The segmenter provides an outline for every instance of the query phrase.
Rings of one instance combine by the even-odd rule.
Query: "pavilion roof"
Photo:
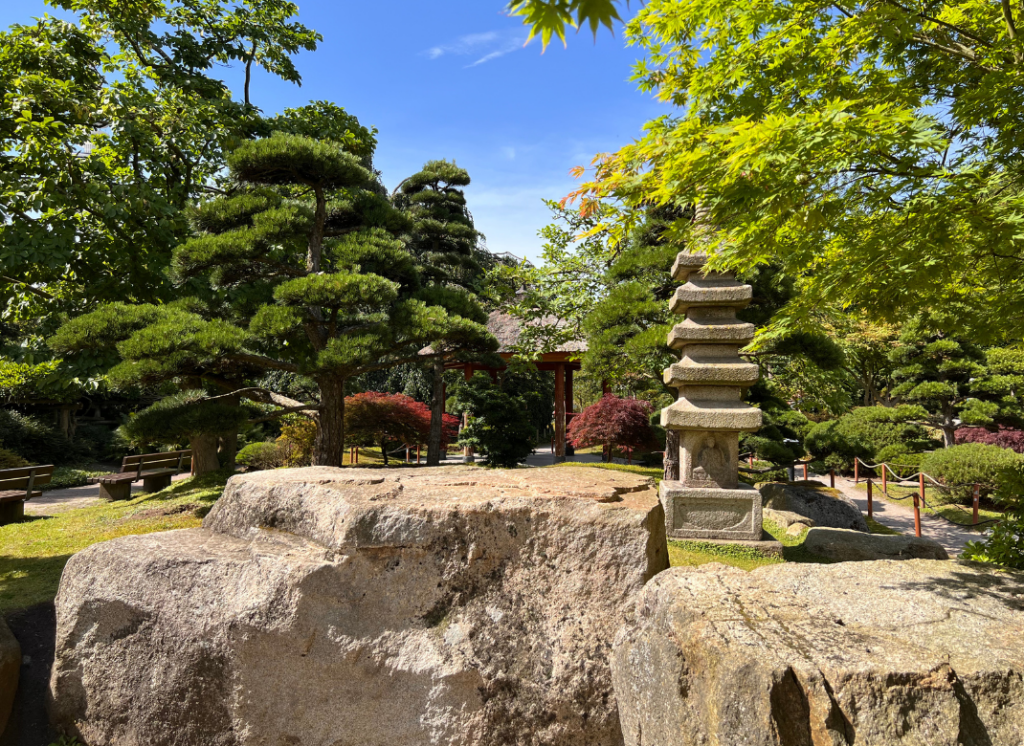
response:
[[[498,352],[503,353],[511,352],[511,348],[517,343],[522,332],[523,326],[523,321],[499,310],[490,312],[487,324],[488,330],[498,339],[500,346]],[[556,348],[555,352],[582,352],[588,349],[585,339],[566,343]],[[545,326],[554,325],[560,327],[566,326],[567,322],[551,315],[527,323],[532,326]]]

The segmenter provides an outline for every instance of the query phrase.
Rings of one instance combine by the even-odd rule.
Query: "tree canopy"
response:
[[[691,246],[714,254],[713,267],[745,268],[774,261],[801,283],[801,291],[775,323],[775,330],[794,324],[816,325],[830,309],[866,309],[875,319],[900,320],[925,315],[936,330],[970,327],[982,340],[1019,339],[1024,313],[1024,191],[1020,188],[1022,135],[1015,115],[1024,105],[1024,40],[1016,29],[1024,20],[1021,8],[972,0],[945,2],[782,2],[778,0],[649,0],[626,26],[626,38],[647,53],[634,72],[641,87],[676,107],[673,113],[648,123],[642,139],[595,160],[592,178],[574,194],[589,212],[597,199],[622,208],[601,222],[611,241],[622,240],[640,217],[633,208],[648,204],[698,205],[697,219],[677,221],[673,231]],[[574,3],[537,1],[511,4],[535,26],[601,21],[618,4],[607,0]]]

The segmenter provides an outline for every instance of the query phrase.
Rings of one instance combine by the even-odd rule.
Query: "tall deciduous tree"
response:
[[[421,265],[425,291],[449,304],[457,304],[464,317],[486,324],[487,314],[473,293],[481,281],[482,269],[477,259],[479,235],[467,206],[463,190],[470,182],[469,173],[452,162],[438,160],[427,162],[421,171],[404,180],[395,190],[395,204],[405,208],[414,221],[409,247]],[[427,465],[437,465],[441,459],[444,400],[444,363],[458,349],[448,349],[443,340],[436,340],[431,348],[443,354],[435,356],[432,365],[431,422],[427,456]]]
[[[861,307],[878,319],[904,319],[928,313],[931,327],[950,331],[970,327],[978,340],[1018,340],[1024,317],[1024,190],[1021,186],[1023,133],[1013,112],[1024,110],[1024,10],[1019,3],[966,0],[924,1],[647,0],[626,28],[627,38],[648,53],[635,70],[640,86],[678,108],[673,114],[650,122],[640,140],[596,161],[593,179],[577,193],[588,210],[590,200],[608,198],[625,207],[650,204],[699,205],[701,221],[677,221],[677,235],[715,255],[715,269],[778,262],[789,276],[801,278],[801,291],[786,310],[790,321],[809,321],[821,307]],[[509,5],[543,34],[557,33],[568,24],[612,22],[617,1],[516,0]],[[638,216],[629,209],[603,226],[612,240],[622,240]]]

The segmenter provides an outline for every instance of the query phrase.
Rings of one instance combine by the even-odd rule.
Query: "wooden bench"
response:
[[[186,470],[190,471],[192,454],[190,450],[183,450],[130,456],[124,457],[120,472],[90,478],[89,483],[99,485],[101,497],[113,500],[130,499],[131,484],[142,479],[144,492],[157,492],[169,486],[173,476]]]
[[[34,497],[39,497],[42,492],[36,488],[51,482],[54,465],[38,465],[26,467],[0,470],[0,525],[5,525],[23,520],[24,514],[24,502]]]

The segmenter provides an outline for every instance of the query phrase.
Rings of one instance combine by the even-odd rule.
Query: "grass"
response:
[[[926,485],[925,494],[925,503],[922,507],[923,513],[944,518],[969,530],[981,532],[991,528],[992,524],[983,522],[994,519],[1000,520],[1005,516],[1002,512],[990,507],[979,507],[979,521],[981,525],[976,528],[972,524],[972,508],[951,502],[946,494],[936,487]],[[882,491],[880,480],[874,480],[873,499],[912,509],[913,505],[912,495],[919,493],[917,487],[898,486],[891,483],[887,484],[888,499]],[[855,487],[866,494],[866,482],[861,482]]]
[[[221,494],[228,475],[223,471],[177,482],[165,490],[126,501],[116,501],[68,511],[52,516],[27,517],[23,522],[0,527],[0,614],[54,599],[64,566],[71,555],[93,544],[123,536],[199,526],[202,518]]]

